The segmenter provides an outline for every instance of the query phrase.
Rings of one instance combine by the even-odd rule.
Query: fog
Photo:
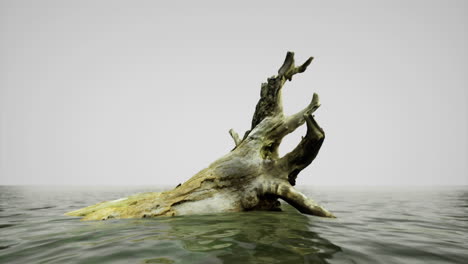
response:
[[[326,132],[326,139],[316,160],[298,176],[298,185],[468,185],[468,1],[231,1],[225,4],[218,1],[4,1],[0,3],[0,184],[93,185],[175,185],[186,180],[232,149],[233,142],[227,131],[233,127],[240,135],[249,128],[262,83],[277,72],[288,50],[296,52],[296,62],[301,63],[311,56],[316,57],[306,72],[297,76],[283,88],[285,114],[293,114],[308,104],[314,91],[320,95],[322,106],[316,113],[316,119]],[[280,150],[283,154],[294,148],[305,131],[303,127],[284,140]]]

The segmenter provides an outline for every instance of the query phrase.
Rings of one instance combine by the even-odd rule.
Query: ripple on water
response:
[[[33,211],[40,210],[50,209],[56,207],[54,206],[45,206],[43,207],[29,208],[25,210]]]
[[[254,212],[147,219],[140,219],[81,222],[76,218],[63,216],[64,212],[102,200],[114,200],[129,194],[127,190],[123,191],[81,190],[58,192],[40,193],[41,200],[23,194],[20,189],[2,189],[2,202],[8,201],[9,210],[2,211],[0,227],[0,263],[200,263],[442,263],[463,263],[468,258],[466,241],[468,192],[447,191],[407,193],[403,192],[350,190],[343,192],[335,190],[323,190],[311,197],[334,197],[326,206],[338,214],[338,219],[325,219],[298,214],[293,208],[286,206],[285,212]],[[66,197],[70,204],[65,204],[60,197]],[[427,200],[438,200],[429,206]]]

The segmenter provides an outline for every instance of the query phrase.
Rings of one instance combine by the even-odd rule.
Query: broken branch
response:
[[[295,74],[304,72],[313,60],[313,57],[309,57],[309,59],[300,66],[299,67],[295,67],[294,57],[294,53],[292,52],[288,52],[285,61],[281,67],[278,71],[278,76],[284,76],[285,79],[291,81],[293,76]]]
[[[307,132],[295,149],[289,153],[279,160],[280,166],[281,166],[290,173],[288,175],[288,180],[291,185],[295,185],[295,181],[299,172],[305,168],[314,160],[318,153],[323,143],[325,136],[324,132],[318,125],[313,116],[309,115],[304,115],[307,125]]]
[[[233,139],[234,140],[235,146],[237,146],[241,143],[241,139],[239,137],[238,133],[236,132],[232,129],[231,130],[230,128],[229,133]]]
[[[287,183],[281,182],[276,182],[268,186],[268,190],[265,190],[265,193],[271,195],[276,196],[282,199],[287,202],[298,210],[302,213],[307,214],[324,217],[336,218],[334,215],[311,199],[306,196]]]

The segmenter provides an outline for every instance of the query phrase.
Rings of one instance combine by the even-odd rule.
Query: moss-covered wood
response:
[[[313,113],[320,105],[318,95],[314,94],[310,104],[301,111],[291,116],[284,116],[281,98],[281,91],[286,81],[291,81],[294,75],[305,71],[312,60],[312,57],[296,68],[294,61],[294,53],[288,52],[286,58],[277,75],[270,78],[261,87],[261,95],[253,116],[251,128],[242,139],[232,128],[229,132],[234,140],[235,146],[232,151],[220,158],[179,186],[166,192],[143,193],[112,201],[104,202],[81,209],[66,214],[72,216],[79,216],[86,220],[103,220],[111,218],[134,218],[214,213],[221,212],[258,210],[280,210],[279,198],[286,201],[302,213],[326,217],[334,217],[331,213],[298,191],[294,187],[297,175],[313,161],[321,147],[325,136],[324,132],[314,119]],[[307,133],[294,150],[282,157],[278,156],[278,147],[285,136],[305,123],[307,127]]]

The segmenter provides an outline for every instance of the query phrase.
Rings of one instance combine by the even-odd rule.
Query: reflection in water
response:
[[[288,208],[288,212],[270,212],[236,213],[217,215],[175,217],[161,220],[147,220],[155,222],[166,222],[170,227],[164,232],[159,232],[159,234],[135,240],[135,242],[151,239],[158,240],[173,240],[182,241],[184,249],[190,252],[204,253],[199,259],[191,259],[195,262],[205,263],[209,262],[216,263],[282,263],[286,262],[293,263],[327,263],[326,259],[331,258],[334,253],[341,251],[340,247],[333,244],[309,229],[311,219]],[[163,262],[153,262],[157,259],[148,259],[149,263],[165,263]],[[160,261],[168,261],[171,259],[164,259],[159,258]],[[146,220],[134,222],[140,224]],[[157,228],[162,227],[159,223]]]

